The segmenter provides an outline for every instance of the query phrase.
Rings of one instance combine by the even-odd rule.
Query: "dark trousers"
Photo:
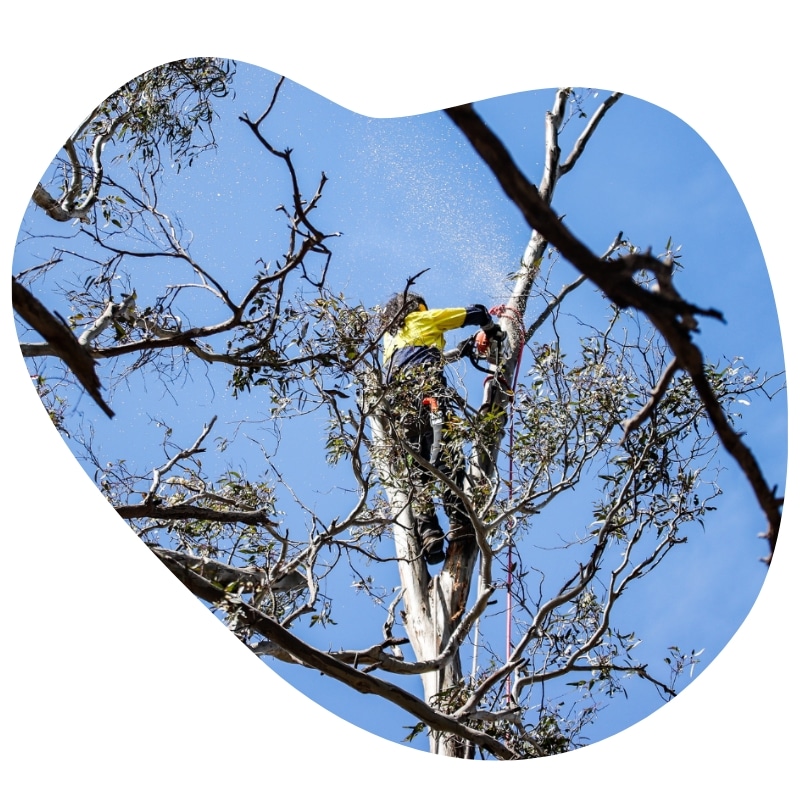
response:
[[[435,467],[460,489],[464,486],[466,468],[461,439],[453,436],[451,424],[454,416],[450,402],[443,392],[437,396],[429,395],[419,398],[417,412],[401,433],[410,447]],[[422,464],[414,463],[409,466],[417,523],[420,530],[441,530],[432,496],[437,477]],[[441,487],[443,505],[452,530],[469,525],[469,518],[461,499],[445,482]]]

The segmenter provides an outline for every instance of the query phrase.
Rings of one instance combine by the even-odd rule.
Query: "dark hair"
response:
[[[384,326],[388,326],[388,331],[393,337],[402,328],[406,318],[409,314],[419,310],[420,306],[424,305],[427,309],[427,304],[422,296],[418,294],[406,291],[402,293],[398,293],[392,296],[387,302],[381,314],[381,321]]]

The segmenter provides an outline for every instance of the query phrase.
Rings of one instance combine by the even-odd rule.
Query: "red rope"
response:
[[[512,398],[516,389],[525,341],[525,335],[523,317],[517,309],[502,305],[491,308],[490,313],[495,316],[509,316],[517,323],[519,334],[519,346],[511,389]],[[506,661],[510,661],[512,645],[512,578],[513,556],[512,542],[509,534],[506,570],[507,605],[506,612]],[[509,450],[508,489],[509,507],[513,496],[513,456],[511,452],[514,440],[514,416],[511,412],[509,428]],[[509,674],[506,681],[506,690],[507,704],[511,706],[511,678]],[[513,522],[509,517],[509,533],[513,526]]]

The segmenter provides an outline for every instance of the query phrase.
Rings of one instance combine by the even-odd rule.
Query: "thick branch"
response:
[[[360,671],[309,645],[289,632],[276,621],[234,595],[225,592],[210,581],[191,570],[183,569],[176,573],[183,584],[199,598],[214,605],[235,606],[237,611],[251,630],[269,639],[302,663],[327,675],[364,694],[376,695],[389,701],[411,714],[434,730],[448,733],[474,743],[502,760],[512,760],[518,758],[518,754],[487,734],[473,729],[457,721],[449,715],[435,711],[428,704],[406,691],[392,684]]]
[[[153,546],[152,550],[167,567],[178,577],[187,572],[191,571],[223,586],[236,585],[248,591],[259,592],[264,590],[281,591],[287,592],[307,586],[307,578],[298,572],[270,574],[267,571],[253,568],[239,568],[202,556],[197,556]]]
[[[719,312],[709,309],[700,309],[683,300],[671,286],[670,266],[646,254],[634,254],[609,263],[597,257],[571,233],[540,195],[536,187],[525,178],[498,137],[490,130],[470,104],[449,109],[445,112],[462,131],[496,177],[504,191],[521,212],[527,223],[543,236],[615,303],[621,307],[632,307],[644,312],[667,342],[682,369],[689,374],[720,440],[739,465],[748,480],[767,519],[768,529],[765,535],[773,553],[780,525],[782,500],[766,482],[754,457],[731,426],[705,374],[702,354],[690,337],[691,325],[686,321],[698,314],[723,319]],[[642,270],[653,273],[663,291],[651,291],[633,279]]]
[[[113,417],[114,413],[100,395],[101,384],[96,374],[94,359],[81,345],[67,326],[45,308],[41,302],[29,291],[12,277],[12,303],[14,309],[24,321],[33,328],[45,339],[51,354],[59,357],[73,373],[82,386],[109,418]]]
[[[263,509],[250,510],[232,509],[222,510],[188,504],[165,505],[155,502],[120,506],[114,508],[122,518],[127,520],[149,518],[162,521],[195,519],[204,521],[231,524],[262,525],[274,530],[278,525],[267,514]]]

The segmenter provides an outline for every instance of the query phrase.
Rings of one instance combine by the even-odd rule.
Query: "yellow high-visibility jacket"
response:
[[[471,325],[484,326],[491,324],[492,318],[484,306],[474,305],[464,308],[429,309],[413,312],[407,315],[401,328],[394,336],[386,332],[383,342],[383,360],[387,381],[400,370],[421,364],[440,362],[445,345],[445,331]]]

